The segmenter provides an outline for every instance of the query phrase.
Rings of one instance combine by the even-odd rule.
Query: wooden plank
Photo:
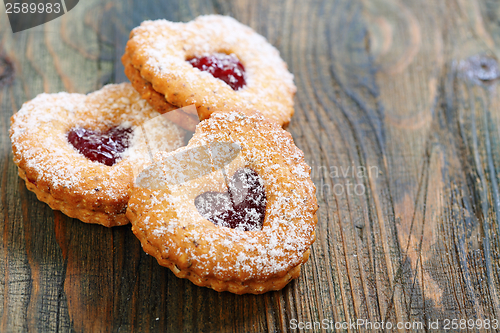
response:
[[[462,1],[439,3],[424,3],[385,1],[381,7],[374,1],[368,6],[369,28],[373,35],[374,54],[378,68],[377,81],[380,88],[380,102],[384,105],[387,127],[388,164],[391,171],[390,185],[393,195],[399,242],[404,250],[404,259],[409,267],[407,277],[404,273],[400,280],[409,296],[406,311],[412,315],[421,315],[426,320],[496,318],[498,314],[498,270],[492,263],[498,252],[495,202],[489,203],[496,195],[496,164],[490,158],[498,152],[498,146],[487,142],[497,139],[497,123],[489,128],[484,120],[491,117],[498,74],[489,83],[473,82],[464,73],[464,66],[475,57],[492,60],[490,66],[497,66],[494,44],[485,27],[479,3]],[[475,75],[482,70],[479,64],[473,71]],[[489,178],[480,176],[486,172],[495,175]],[[486,274],[487,279],[477,278]]]
[[[66,15],[47,24],[13,35],[3,12],[0,18],[0,60],[1,74],[12,62],[15,73],[12,80],[0,79],[1,131],[1,166],[0,219],[2,234],[0,253],[0,331],[119,331],[293,332],[291,321],[304,322],[369,320],[373,322],[423,322],[450,319],[494,319],[500,317],[499,224],[500,126],[498,76],[500,6],[495,1],[406,1],[400,0],[301,2],[296,0],[274,1],[127,1],[90,0],[81,2]],[[297,86],[296,113],[288,129],[312,166],[320,206],[316,243],[299,279],[279,291],[257,296],[213,292],[179,279],[144,253],[128,227],[108,229],[75,221],[37,201],[16,175],[8,135],[9,118],[24,102],[43,92],[90,92],[107,83],[126,81],[120,59],[130,30],[146,19],[188,20],[207,13],[229,14],[258,31],[277,47],[294,74]]]

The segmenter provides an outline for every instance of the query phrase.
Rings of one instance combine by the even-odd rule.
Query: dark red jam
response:
[[[222,53],[216,53],[211,55],[199,58],[192,58],[187,61],[193,66],[203,71],[207,71],[215,77],[227,83],[233,90],[237,91],[246,85],[245,76],[245,70],[243,66],[236,56]]]
[[[202,216],[216,225],[232,228],[237,228],[246,231],[257,230],[261,230],[265,216],[266,205],[267,201],[262,179],[254,170],[247,168],[242,168],[237,171],[230,180],[228,186],[229,188],[227,192],[206,192],[199,195],[195,198],[195,206]]]
[[[114,165],[121,157],[121,155],[125,150],[129,146],[132,132],[132,128],[114,127],[104,132],[99,132],[79,127],[71,129],[67,136],[69,144],[70,143],[75,147],[77,151],[92,161],[101,163],[110,166]]]

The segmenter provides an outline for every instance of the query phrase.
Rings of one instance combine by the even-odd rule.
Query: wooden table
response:
[[[155,332],[281,332],[327,320],[328,327],[363,318],[373,323],[390,322],[395,327],[398,322],[417,332],[419,322],[430,332],[429,322],[439,321],[441,330],[448,319],[500,319],[500,93],[497,81],[500,74],[497,61],[500,50],[500,3],[492,0],[428,0],[234,1],[112,1],[83,0],[66,15],[44,25],[13,35],[4,11],[0,14],[1,195],[0,210],[0,331]],[[229,14],[258,31],[276,46],[294,74],[297,87],[296,112],[289,129],[313,170],[319,204],[317,234],[310,260],[303,266],[301,277],[280,291],[257,296],[219,293],[177,278],[144,252],[128,226],[109,229],[76,221],[38,201],[17,175],[8,135],[9,119],[24,102],[43,92],[90,92],[107,83],[126,81],[120,59],[130,30],[144,20],[163,18],[182,22],[207,13]],[[349,331],[357,331],[351,326],[343,325]]]

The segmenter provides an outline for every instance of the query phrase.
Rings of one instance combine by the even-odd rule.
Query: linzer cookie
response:
[[[261,36],[248,27],[229,17],[216,15],[207,15],[186,23],[171,22],[164,20],[146,21],[132,31],[122,59],[127,77],[144,98],[160,113],[167,112],[175,108],[195,104],[200,120],[206,119],[215,111],[219,110],[247,112],[259,111],[267,118],[284,127],[288,124],[293,113],[293,99],[296,89],[293,79],[278,51]],[[196,114],[189,114],[191,118]]]
[[[141,242],[144,250],[155,257],[161,265],[168,267],[179,277],[188,279],[197,285],[239,294],[248,293],[258,294],[282,288],[291,280],[299,276],[301,265],[307,261],[315,235],[317,203],[315,195],[315,187],[310,178],[310,169],[304,161],[303,153],[294,144],[291,135],[276,124],[267,120],[260,114],[244,114],[236,112],[216,112],[208,119],[199,124],[193,137],[187,146],[169,153],[157,153],[155,161],[138,175],[127,209],[127,216],[132,224],[132,230]]]
[[[73,93],[41,94],[25,104],[11,119],[10,134],[15,163],[18,167],[20,177],[25,180],[27,188],[35,193],[40,200],[50,205],[52,209],[60,210],[67,215],[89,223],[96,223],[106,226],[113,226],[127,224],[128,220],[125,215],[130,189],[138,172],[150,162],[150,153],[160,150],[171,151],[183,145],[184,131],[163,117],[145,102],[130,84],[107,85],[100,90],[87,95]]]

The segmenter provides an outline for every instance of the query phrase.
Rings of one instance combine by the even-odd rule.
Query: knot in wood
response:
[[[497,60],[491,57],[484,55],[475,55],[463,60],[459,64],[459,70],[463,76],[471,81],[476,84],[482,84],[487,85],[491,84],[500,77],[500,72]]]

